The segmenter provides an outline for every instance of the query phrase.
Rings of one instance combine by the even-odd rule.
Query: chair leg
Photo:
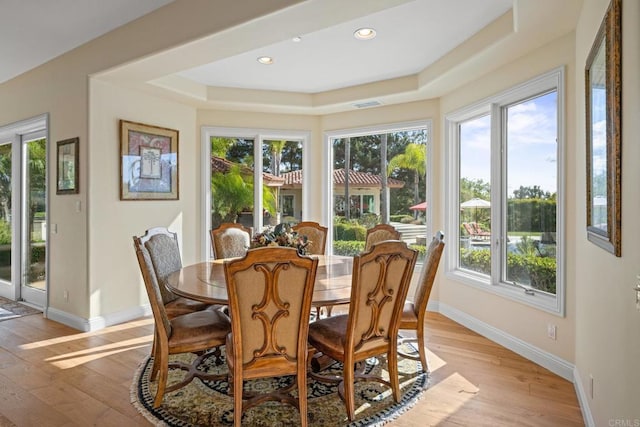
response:
[[[355,417],[355,389],[354,385],[355,381],[354,376],[354,364],[345,362],[344,365],[343,383],[344,385],[344,397],[347,414],[350,421],[353,421]]]
[[[168,378],[168,355],[165,354],[161,354],[156,362],[154,359],[154,363],[158,363],[159,376],[156,394],[153,407],[157,408],[161,406]]]
[[[233,377],[233,388],[234,392],[233,396],[234,408],[234,427],[241,427],[242,418],[243,412],[243,380],[241,372],[234,372]]]
[[[159,349],[157,335],[157,330],[158,329],[154,328],[154,333],[152,345],[152,349],[151,354],[153,358],[153,362],[152,367],[150,379],[153,381],[156,379],[158,371],[159,365],[159,353],[158,355]]]
[[[298,396],[298,408],[300,415],[301,427],[308,427],[308,419],[307,415],[308,411],[307,406],[307,391],[306,372],[301,374],[300,369],[297,376]]]
[[[426,351],[424,331],[424,324],[421,328],[420,326],[417,331],[418,345],[418,349],[423,372],[428,373],[430,372],[426,355]]]
[[[389,372],[389,378],[395,402],[399,403],[401,398],[401,394],[399,381],[398,364],[397,342],[396,345],[392,346],[387,356],[387,361]]]

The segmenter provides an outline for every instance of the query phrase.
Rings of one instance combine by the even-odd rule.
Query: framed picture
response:
[[[120,169],[121,167],[120,200],[178,200],[179,196],[178,169],[178,146],[179,132],[176,130],[122,120],[120,120],[121,156]]]
[[[79,137],[68,139],[57,142],[57,187],[56,194],[60,195],[67,194],[77,194],[79,191]]]
[[[621,139],[622,80],[621,73],[621,0],[612,0],[609,6],[587,59],[585,70],[586,128],[587,186],[587,234],[588,240],[617,256],[621,256],[621,166],[622,162]]]

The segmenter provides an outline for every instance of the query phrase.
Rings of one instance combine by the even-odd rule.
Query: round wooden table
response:
[[[177,295],[212,304],[228,304],[227,291],[224,270],[224,259],[220,259],[186,266],[168,276],[166,284],[169,289]],[[319,260],[312,302],[313,306],[318,307],[332,305],[344,304],[350,302],[353,258],[349,257],[333,255],[310,255]]]

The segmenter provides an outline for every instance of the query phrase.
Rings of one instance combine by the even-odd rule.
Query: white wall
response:
[[[638,78],[640,65],[640,3],[636,0],[624,0],[622,7],[623,90],[622,136],[622,257],[618,258],[589,242],[586,237],[586,199],[585,178],[586,174],[585,123],[584,66],[596,34],[610,0],[585,0],[583,9],[576,31],[576,67],[575,74],[576,88],[576,155],[571,157],[574,164],[574,179],[577,183],[574,202],[577,208],[575,221],[576,297],[576,364],[579,381],[585,393],[582,397],[590,409],[595,426],[640,425],[640,310],[636,309],[633,287],[638,283],[636,277],[640,272],[640,222],[637,217],[640,210],[640,196],[638,192],[640,169],[637,165],[640,154],[638,139],[640,132],[640,83]],[[590,374],[594,378],[593,399],[589,395]]]

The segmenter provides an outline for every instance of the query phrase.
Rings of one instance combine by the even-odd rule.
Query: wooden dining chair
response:
[[[134,237],[134,241],[138,238],[140,245],[145,247],[149,254],[154,272],[160,285],[159,288],[167,314],[170,318],[178,315],[185,314],[210,308],[209,304],[179,296],[170,291],[165,285],[166,277],[171,273],[179,270],[183,267],[176,233],[170,231],[164,227],[156,227],[146,230],[144,235],[138,237]]]
[[[203,310],[225,310],[223,305],[213,305],[188,298],[178,296],[169,290],[165,284],[168,275],[181,269],[182,263],[176,234],[163,227],[156,227],[146,230],[144,235],[134,238],[134,242],[138,241],[140,245],[144,247],[150,258],[150,265],[159,284],[159,289],[166,314],[169,319],[182,315]],[[156,353],[160,350],[157,345],[158,337],[156,328],[152,347],[153,361],[151,378],[156,378],[158,371],[158,365],[155,361],[160,359]]]
[[[251,230],[243,225],[236,223],[223,223],[218,227],[210,231],[214,259],[230,258],[235,257],[241,257],[245,255],[250,246],[251,240]]]
[[[433,238],[428,248],[426,256],[412,302],[408,301],[405,303],[399,327],[400,330],[412,330],[416,331],[416,338],[400,338],[399,343],[418,340],[418,345],[419,357],[403,353],[399,353],[401,356],[420,361],[424,372],[429,372],[426,355],[425,338],[424,334],[426,310],[428,302],[438,268],[440,260],[445,244],[443,240],[444,237],[442,232],[438,231]]]
[[[309,318],[318,260],[299,255],[295,248],[279,247],[267,247],[249,250],[245,258],[226,262],[224,266],[232,326],[232,331],[226,341],[226,352],[234,403],[234,425],[240,427],[243,411],[269,400],[288,403],[298,408],[302,427],[307,425],[307,392],[306,377],[308,354],[307,341]],[[297,380],[290,387],[263,394],[243,396],[243,381],[249,379],[284,376],[296,374]],[[290,393],[297,384],[298,398],[294,398]]]
[[[365,241],[365,251],[369,251],[373,245],[379,242],[387,240],[401,240],[401,233],[395,229],[392,225],[386,224],[377,224],[377,225],[367,230]]]
[[[298,235],[307,237],[310,242],[308,249],[308,254],[323,255],[325,254],[327,234],[328,232],[328,228],[323,226],[316,222],[310,221],[303,221],[292,226],[292,230],[299,234]]]
[[[309,373],[317,380],[331,382],[339,382],[338,390],[345,403],[347,414],[351,422],[355,416],[355,406],[354,385],[355,381],[378,381],[392,388],[394,400],[398,403],[401,399],[397,362],[397,351],[398,329],[403,306],[408,291],[418,252],[409,248],[404,241],[385,241],[373,245],[371,250],[354,257],[350,309],[348,314],[330,317],[312,322],[309,327],[309,344],[323,354],[343,363],[343,376],[338,379],[333,379],[320,374]],[[389,372],[389,381],[382,378],[356,373],[354,365],[371,357],[386,354]]]
[[[326,243],[328,228],[323,226],[316,222],[310,221],[303,221],[292,226],[292,230],[303,236],[306,236],[310,242],[308,254],[325,255]],[[333,306],[317,306],[315,317],[319,319],[322,311],[324,309],[327,315],[330,317]]]
[[[221,375],[205,375],[196,368],[207,355],[206,351],[223,345],[231,327],[229,318],[220,311],[207,309],[184,314],[176,315],[170,318],[163,300],[162,291],[163,286],[158,280],[150,252],[147,248],[154,239],[150,239],[145,245],[141,238],[134,237],[134,247],[153,314],[155,327],[153,356],[152,379],[159,373],[157,390],[153,405],[155,409],[160,406],[165,393],[178,389],[186,385],[196,377],[211,379],[221,379]],[[180,362],[169,362],[169,354],[188,353],[200,353],[192,364],[188,365]],[[167,387],[168,372],[169,368],[177,368],[188,372],[182,380]]]

